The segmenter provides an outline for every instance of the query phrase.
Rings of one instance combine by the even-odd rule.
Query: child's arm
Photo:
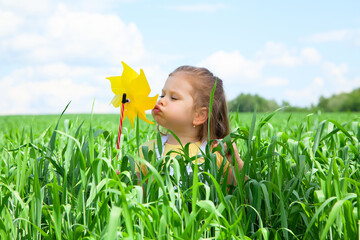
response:
[[[228,149],[225,142],[224,145],[225,148],[224,150],[226,154],[225,156],[230,163],[230,164],[227,164],[229,170],[227,180],[227,184],[230,185],[236,185],[236,181],[235,174],[233,171],[233,168],[229,165],[234,165],[232,159],[231,153],[228,150]],[[233,143],[233,147],[235,156],[235,160],[237,161],[238,170],[240,174],[244,164],[244,163],[241,159],[235,143]],[[215,147],[219,144],[217,143],[212,147]],[[246,182],[247,178],[245,175],[245,180]],[[225,171],[224,174],[225,176]]]
[[[239,173],[241,173],[244,163],[240,157],[240,156],[235,143],[233,143],[233,147],[234,151],[235,159],[237,163]],[[232,169],[229,165],[229,172],[227,182],[228,185],[236,185],[236,182],[235,173],[233,173],[233,167]],[[231,153],[228,151],[227,150],[226,144],[224,144],[225,146],[226,157],[227,159],[231,164],[232,165],[234,165],[232,161]],[[245,182],[247,178],[245,175]]]

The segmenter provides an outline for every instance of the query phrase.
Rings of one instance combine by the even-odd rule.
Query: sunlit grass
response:
[[[175,158],[165,157],[165,161],[157,161],[155,152],[142,149],[145,159],[137,158],[137,139],[141,143],[158,138],[155,126],[140,122],[138,134],[125,121],[120,156],[118,160],[116,146],[118,115],[84,115],[0,117],[2,129],[0,135],[0,239],[211,239],[359,239],[359,205],[360,121],[357,114],[342,113],[324,114],[294,114],[278,112],[273,115],[269,113],[247,114],[231,114],[232,139],[236,144],[245,163],[244,171],[236,176],[237,185],[229,187],[224,182],[223,168],[217,169],[214,156],[209,149],[204,153],[206,161],[203,165],[192,164],[193,173],[187,174],[184,165],[193,160],[188,155],[186,145],[182,154]],[[138,182],[134,167],[141,162],[148,166],[149,173]],[[168,174],[170,165],[174,171],[174,177]],[[230,137],[223,140],[229,143]],[[245,183],[245,174],[249,178]],[[121,172],[118,176],[116,170]]]

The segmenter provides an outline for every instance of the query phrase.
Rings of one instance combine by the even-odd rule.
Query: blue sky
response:
[[[137,0],[117,1],[113,0],[95,1],[48,1],[44,0],[24,1],[15,0],[11,1],[0,0],[0,110],[0,115],[15,114],[35,114],[58,113],[72,100],[68,112],[90,113],[95,98],[94,111],[100,113],[114,113],[118,111],[108,104],[113,96],[107,76],[121,75],[122,70],[120,62],[124,61],[136,70],[143,68],[152,89],[151,96],[159,93],[169,73],[180,65],[191,65],[207,67],[223,80],[228,100],[235,98],[240,93],[255,93],[278,102],[287,101],[296,106],[309,106],[317,103],[320,96],[326,96],[360,87],[360,1],[354,1],[264,1],[155,1]]]

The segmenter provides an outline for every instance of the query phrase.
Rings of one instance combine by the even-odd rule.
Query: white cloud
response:
[[[267,42],[263,48],[256,52],[256,59],[260,61],[265,61],[266,65],[270,65],[286,67],[297,67],[304,64],[317,64],[321,62],[322,58],[320,53],[313,47],[305,47],[299,50],[297,48],[289,49],[285,44],[277,42]]]
[[[17,16],[13,13],[8,11],[1,11],[0,9],[0,37],[2,37],[13,33],[16,32],[19,26],[23,21],[23,19],[22,18]]]
[[[199,63],[198,66],[203,66],[208,68],[222,79],[227,82],[245,82],[249,79],[255,79],[261,77],[261,71],[264,64],[262,61],[254,61],[248,60],[237,51],[230,52],[218,51],[211,55],[207,58]]]
[[[52,63],[34,66],[27,66],[22,68],[18,68],[2,79],[12,79],[18,82],[23,82],[36,81],[45,82],[51,79],[73,79],[78,82],[86,82],[91,84],[95,84],[100,81],[104,81],[106,82],[105,78],[113,73],[117,74],[121,74],[122,69],[103,68],[99,67],[85,66],[74,66],[68,65],[60,62],[58,63]]]
[[[48,11],[50,7],[51,3],[51,1],[47,0],[34,0],[30,1],[18,0],[10,0],[12,1],[6,0],[0,0],[0,6],[4,9],[10,9],[14,11],[28,12],[33,14],[44,13]]]
[[[31,113],[33,114],[46,112],[47,113],[59,113],[65,107],[68,102],[72,100],[75,107],[69,108],[70,112],[86,112],[80,103],[86,100],[93,98],[96,88],[87,84],[79,84],[70,79],[58,79],[46,81],[42,81],[20,82],[7,76],[0,81],[0,86],[3,91],[0,97],[0,114],[6,114]]]
[[[295,56],[296,51],[295,49],[289,50],[286,45],[282,44],[284,43],[267,42],[264,48],[256,52],[256,58],[265,62],[270,65],[276,65],[280,66],[293,67],[297,66],[301,64],[301,60],[302,59],[297,56]]]
[[[360,46],[360,30],[356,32],[358,33],[355,34],[355,44],[359,46]]]
[[[320,96],[328,97],[334,94],[345,92],[349,92],[356,88],[360,87],[360,77],[348,77],[348,66],[346,63],[336,64],[329,62],[324,62],[321,66],[323,73],[321,77],[315,77],[310,84],[304,84],[302,88],[295,89],[293,88],[287,89],[284,93],[284,98],[292,104],[299,106],[307,106],[311,103],[316,104],[318,101]]]
[[[356,88],[360,88],[360,78],[358,77],[352,77],[352,78],[348,76],[348,66],[346,63],[336,64],[329,62],[324,62],[323,67],[324,75],[328,78],[331,85],[332,85],[333,93],[349,92]]]
[[[60,113],[68,102],[73,100],[67,112],[90,112],[93,99],[96,98],[94,112],[107,112],[118,111],[108,104],[113,96],[109,82],[105,77],[121,75],[122,71],[121,61],[125,61],[139,73],[139,69],[135,66],[143,66],[151,86],[153,84],[149,77],[156,81],[162,79],[162,85],[165,80],[164,74],[152,59],[151,64],[146,64],[151,55],[147,53],[143,45],[142,35],[135,24],[122,21],[118,16],[111,14],[102,14],[71,10],[62,5],[52,8],[54,12],[47,17],[41,16],[42,21],[35,28],[21,29],[13,28],[14,33],[0,38],[0,52],[6,53],[5,58],[0,59],[5,65],[9,62],[19,62],[19,67],[3,71],[0,77],[0,88],[3,92],[0,97],[0,114],[49,113]],[[4,14],[0,13],[0,19],[9,18],[17,19],[15,14]],[[31,18],[27,21],[28,26],[39,20]],[[7,8],[17,8],[16,2]],[[160,83],[155,83],[156,88],[160,88]]]
[[[325,32],[317,33],[307,37],[302,38],[302,40],[306,42],[317,43],[336,42],[349,41],[355,43],[356,45],[360,45],[360,29],[339,29],[341,30],[336,30]]]
[[[38,71],[39,75],[46,79],[50,78],[54,78],[58,77],[59,78],[70,77],[77,78],[83,76],[91,75],[95,73],[97,69],[95,68],[85,66],[85,67],[78,66],[74,66],[72,67],[61,62],[59,63],[55,63],[43,65],[36,67],[37,72]]]
[[[266,79],[265,83],[265,87],[266,86],[274,87],[285,86],[289,84],[289,80],[284,78],[278,77],[274,77]]]
[[[78,11],[72,11],[68,9],[63,5],[59,5],[53,15],[44,23],[42,32],[36,32],[19,34],[14,37],[2,41],[2,45],[11,49],[15,52],[21,53],[22,57],[28,60],[39,62],[58,61],[63,61],[68,62],[77,60],[80,61],[95,61],[99,64],[110,64],[119,65],[121,60],[125,59],[129,62],[136,62],[143,58],[146,53],[143,44],[142,36],[135,23],[124,23],[118,16],[109,14],[105,15]]]
[[[17,52],[24,51],[28,51],[32,49],[37,49],[44,45],[48,44],[48,40],[46,37],[36,34],[21,33],[7,41],[3,41],[3,46],[8,47]]]
[[[143,68],[145,74],[151,88],[151,91],[150,96],[155,96],[156,94],[160,94],[163,87],[168,76],[169,72],[166,72],[161,69],[158,65],[145,65]]]
[[[320,63],[322,58],[319,52],[314,48],[310,47],[306,47],[301,50],[301,56],[304,61],[310,64],[315,64]]]
[[[319,88],[324,86],[324,80],[320,77],[315,77],[313,82],[314,86],[320,87]]]
[[[267,91],[269,87],[289,87],[291,84],[289,78],[279,77],[268,77],[268,74],[281,76],[281,72],[274,71],[274,66],[284,68],[294,68],[290,71],[299,71],[299,67],[306,67],[306,65],[312,65],[316,64],[321,66],[323,61],[321,55],[316,48],[311,47],[297,48],[289,49],[285,44],[281,43],[267,42],[265,46],[255,53],[255,57],[250,59],[243,56],[237,51],[228,52],[222,51],[216,52],[196,65],[203,66],[208,68],[217,75],[224,80],[224,85],[227,93],[230,98],[234,97],[241,92],[246,92],[261,93],[263,95],[269,95]],[[277,90],[277,96],[271,96],[279,101],[287,100],[282,93]],[[315,82],[320,87],[320,80],[315,78]],[[311,101],[317,98],[312,96]],[[309,94],[312,90],[306,90]],[[307,105],[310,101],[304,101]],[[262,83],[261,79],[265,79]],[[266,76],[262,77],[263,73]],[[299,104],[304,106],[304,103]],[[280,99],[282,95],[283,99]]]
[[[330,42],[338,41],[342,41],[348,38],[351,34],[351,30],[347,29],[342,29],[344,30],[336,30],[327,32],[319,33],[313,35],[305,38],[306,41],[317,43]]]
[[[286,101],[290,101],[292,105],[299,106],[308,106],[309,103],[316,104],[320,95],[323,95],[324,92],[322,88],[324,84],[324,80],[320,77],[315,77],[311,83],[305,87],[301,89],[291,89],[285,90],[284,94]]]
[[[335,64],[330,62],[325,62],[323,65],[324,72],[327,76],[333,80],[335,84],[339,84],[339,87],[347,82],[347,80],[345,76],[348,71],[348,67],[346,63],[342,63],[338,65]]]
[[[116,113],[118,110],[109,105],[113,95],[109,82],[105,77],[122,75],[122,68],[106,68],[87,66],[73,66],[62,63],[54,63],[36,66],[30,66],[15,70],[9,75],[0,79],[0,88],[3,92],[0,96],[0,115],[15,114],[59,113],[60,113],[69,101],[73,101],[66,112],[82,112],[89,113],[91,110],[92,102],[95,98],[94,112],[99,113]],[[159,93],[166,79],[167,73],[163,72],[157,65],[149,65],[144,67],[144,71],[152,90],[151,97]],[[139,68],[133,67],[133,69],[139,72]]]
[[[228,7],[224,4],[220,3],[215,3],[217,4],[199,4],[181,5],[167,7],[170,9],[186,12],[207,12],[212,13],[222,9],[226,9]]]

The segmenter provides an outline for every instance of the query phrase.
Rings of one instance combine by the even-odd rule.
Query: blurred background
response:
[[[180,65],[192,65],[206,67],[223,80],[230,108],[241,111],[239,102],[249,100],[266,103],[271,107],[290,105],[297,109],[312,109],[322,107],[330,111],[360,111],[360,97],[360,2],[355,0],[343,1],[300,1],[296,2],[274,1],[191,1],[106,0],[102,1],[86,0],[75,1],[19,0],[0,0],[0,115],[27,114],[59,114],[71,100],[67,113],[90,113],[94,99],[94,113],[119,113],[109,104],[113,96],[107,77],[121,75],[122,71],[121,61],[125,62],[138,72],[143,68],[152,89],[151,97],[160,92],[168,74]]]

